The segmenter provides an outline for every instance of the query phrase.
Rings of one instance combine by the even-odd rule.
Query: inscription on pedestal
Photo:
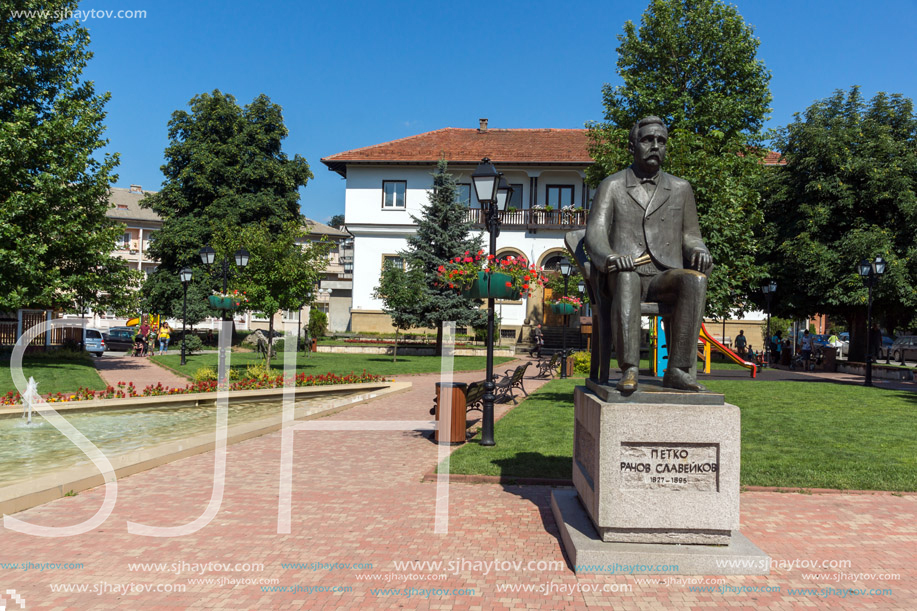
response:
[[[719,444],[713,443],[668,443],[646,442],[621,442],[620,458],[621,490],[644,490],[718,492],[720,467]]]

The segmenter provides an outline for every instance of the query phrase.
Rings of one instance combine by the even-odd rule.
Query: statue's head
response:
[[[630,132],[628,151],[634,156],[634,165],[645,174],[655,174],[660,168],[665,158],[668,135],[667,129],[661,118],[654,116],[648,116],[636,122]]]

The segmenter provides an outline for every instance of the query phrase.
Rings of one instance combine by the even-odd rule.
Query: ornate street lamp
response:
[[[767,311],[767,316],[765,346],[767,357],[764,361],[764,364],[769,363],[773,352],[770,349],[770,343],[771,339],[770,328],[771,302],[774,294],[777,288],[777,283],[773,280],[768,284],[763,286],[761,289],[765,296]]]
[[[182,328],[181,367],[186,365],[186,348],[185,344],[186,330],[186,322],[187,294],[188,286],[192,279],[192,270],[188,267],[184,267],[180,272],[180,280],[183,286],[183,305]]]
[[[496,255],[496,241],[500,223],[499,212],[503,211],[512,196],[513,189],[496,170],[489,158],[484,157],[471,177],[477,199],[485,210],[485,220],[489,238],[489,254]],[[482,429],[480,446],[494,446],[495,442],[493,437],[495,388],[493,371],[494,331],[494,298],[489,296],[487,302],[487,315],[486,376],[484,384],[485,393],[482,399]]]
[[[865,259],[861,260],[858,266],[858,272],[868,289],[867,321],[866,336],[866,372],[864,386],[873,386],[872,381],[872,365],[871,328],[872,326],[871,315],[873,296],[873,288],[877,285],[879,277],[885,273],[886,267],[886,262],[881,256],[877,256],[872,263]]]
[[[199,252],[202,262],[209,268],[214,263],[216,251],[209,245],[205,245]],[[231,261],[228,257],[224,257],[221,262],[222,284],[222,289],[224,294],[227,292]],[[243,247],[238,250],[234,256],[236,266],[243,269],[249,263],[250,253]],[[226,321],[226,310],[221,310],[221,320]]]

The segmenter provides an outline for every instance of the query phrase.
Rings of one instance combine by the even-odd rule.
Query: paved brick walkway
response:
[[[0,562],[80,562],[77,570],[0,570],[0,592],[13,589],[26,600],[26,609],[451,609],[795,609],[800,608],[877,609],[915,609],[917,588],[917,496],[744,493],[742,497],[742,531],[778,563],[768,577],[715,578],[725,592],[696,592],[684,583],[666,583],[663,577],[575,576],[566,565],[550,508],[548,487],[453,484],[450,488],[449,534],[433,534],[436,486],[420,479],[436,462],[438,448],[423,433],[394,431],[296,432],[291,534],[277,534],[278,471],[281,433],[272,434],[229,447],[224,498],[215,519],[195,534],[176,538],[150,538],[127,534],[126,521],[172,527],[195,520],[211,498],[213,454],[198,455],[119,481],[117,506],[104,525],[82,536],[53,539],[25,536],[0,528]],[[410,376],[415,388],[330,416],[337,420],[427,420],[436,375]],[[104,489],[98,488],[17,514],[17,518],[45,525],[72,525],[93,515],[101,505]],[[407,588],[474,589],[474,595],[395,595],[371,590]],[[112,588],[122,584],[158,588],[186,587],[184,592],[117,594]],[[372,564],[372,568],[284,567],[284,563],[325,563]],[[263,591],[262,585],[231,583],[241,579],[278,580],[275,585],[300,591]],[[842,568],[789,568],[788,563],[850,562]],[[444,562],[440,571],[426,567],[396,568],[394,562]],[[848,588],[891,589],[891,595],[874,596],[847,593]],[[86,593],[53,592],[64,583],[87,586]],[[505,565],[485,571],[478,562],[522,563],[518,570]],[[791,593],[790,588],[834,589],[822,595]],[[543,570],[525,570],[529,562],[560,563]],[[212,567],[201,575],[201,564],[223,563],[239,570]],[[809,572],[846,574],[839,577],[806,578]],[[480,373],[462,373],[455,378],[464,382],[479,378]],[[131,570],[132,563],[164,563],[160,566]],[[530,587],[534,592],[504,592],[507,586]],[[872,579],[883,573],[898,573],[900,580]],[[736,592],[740,588],[771,588],[775,592]],[[338,587],[351,590],[325,593],[314,589]],[[412,578],[428,574],[445,575],[444,579]],[[600,591],[627,588],[627,592]]]
[[[165,386],[174,387],[183,387],[190,383],[188,379],[179,376],[151,362],[149,358],[142,357],[118,356],[106,355],[101,358],[94,359],[94,364],[99,374],[106,383],[113,386],[120,382],[133,382],[138,391],[149,385],[154,385],[160,382]]]

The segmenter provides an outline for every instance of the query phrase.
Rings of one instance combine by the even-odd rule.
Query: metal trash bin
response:
[[[436,421],[440,422],[440,409],[441,387],[445,387],[447,393],[451,388],[451,412],[448,416],[450,424],[450,434],[447,442],[452,443],[466,443],[466,399],[467,383],[456,382],[446,383],[438,382],[435,384],[436,392],[435,405],[434,410]],[[437,442],[441,441],[439,425],[434,433],[434,438]]]

